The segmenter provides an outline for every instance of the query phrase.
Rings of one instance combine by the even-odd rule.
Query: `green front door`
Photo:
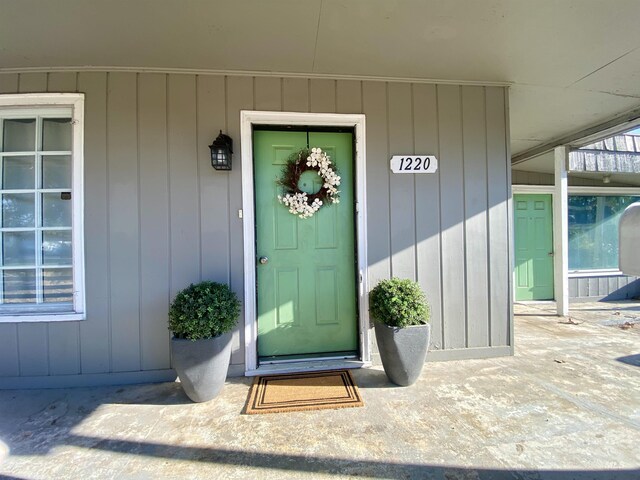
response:
[[[533,195],[514,195],[515,259],[516,263],[515,268],[516,300],[549,300],[554,298],[553,240],[551,204],[552,206],[551,195],[531,194]]]
[[[258,355],[263,358],[297,355],[309,357],[334,353],[353,354],[357,352],[358,327],[356,303],[356,277],[354,231],[354,198],[353,135],[349,133],[309,132],[308,146],[322,148],[336,165],[341,177],[340,203],[325,205],[310,218],[302,219],[292,214],[277,198],[282,192],[276,182],[288,157],[294,152],[307,146],[307,132],[275,131],[256,130],[254,136],[256,239],[256,254],[266,264],[256,260],[257,279]],[[320,177],[312,170],[301,175],[299,188],[312,194],[320,188]]]

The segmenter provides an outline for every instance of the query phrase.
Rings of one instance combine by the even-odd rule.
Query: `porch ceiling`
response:
[[[600,0],[498,0],[478,2],[463,0],[239,0],[231,2],[204,0],[57,0],[53,2],[34,0],[0,0],[0,70],[93,66],[160,69],[184,69],[249,72],[427,79],[444,81],[501,82],[511,83],[511,153],[519,153],[640,106],[640,1],[618,0],[614,3]]]

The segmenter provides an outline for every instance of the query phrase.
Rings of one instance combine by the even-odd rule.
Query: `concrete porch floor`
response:
[[[0,391],[0,478],[43,479],[75,478],[154,479],[337,478],[353,476],[368,478],[487,479],[640,479],[640,322],[640,303],[636,302],[572,304],[570,319],[552,316],[554,304],[517,304],[515,325],[516,353],[514,357],[427,364],[417,385],[407,388],[392,387],[380,368],[354,372],[366,405],[362,408],[249,416],[241,414],[251,380],[231,378],[220,397],[205,404],[191,404],[177,384],[46,390]]]

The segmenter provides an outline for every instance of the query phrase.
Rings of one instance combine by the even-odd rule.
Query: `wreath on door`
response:
[[[327,154],[321,148],[314,147],[310,148],[304,148],[290,155],[287,160],[281,175],[277,182],[283,189],[283,195],[278,195],[278,201],[288,207],[289,212],[303,219],[312,217],[320,208],[329,203],[339,203],[339,192],[338,188],[341,179]],[[298,185],[301,176],[304,172],[314,170],[322,179],[322,186],[317,193],[308,193],[301,190]]]

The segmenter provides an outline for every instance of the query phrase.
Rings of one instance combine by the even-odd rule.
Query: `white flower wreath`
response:
[[[341,178],[333,167],[329,156],[320,148],[314,147],[310,149],[306,148],[291,155],[288,159],[278,183],[284,187],[284,195],[278,195],[278,200],[289,208],[289,212],[304,219],[311,217],[326,203],[339,203],[339,192],[338,188]],[[320,190],[312,195],[300,190],[298,183],[301,174],[308,170],[315,170],[323,180],[323,184]]]

